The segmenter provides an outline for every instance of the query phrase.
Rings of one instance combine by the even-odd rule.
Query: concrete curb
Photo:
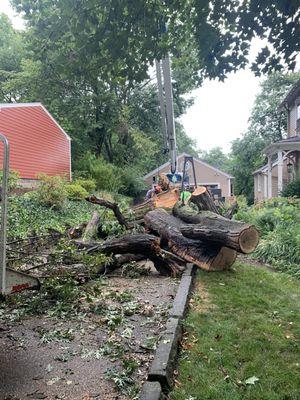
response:
[[[153,384],[158,383],[164,393],[167,391],[173,386],[173,376],[176,365],[176,361],[179,343],[182,336],[182,321],[186,314],[188,303],[192,288],[195,272],[197,268],[192,264],[188,264],[186,269],[183,274],[173,303],[173,306],[169,314],[169,319],[167,320],[166,327],[155,353],[148,375],[148,382],[144,383],[140,399],[141,400],[156,400],[161,399],[162,393],[161,391],[160,397],[146,397],[151,395],[155,392],[155,396],[158,396],[158,391],[153,391],[154,385],[148,385],[149,383]]]
[[[173,382],[173,372],[175,368],[176,357],[178,348],[178,344],[181,337],[181,321],[177,318],[170,318],[167,322],[167,326],[165,331],[161,339],[152,362],[148,376],[148,381],[157,381],[161,384],[163,389],[167,388],[172,386]]]
[[[162,400],[163,398],[162,390],[161,386],[159,382],[145,382],[142,388],[142,390],[140,396],[140,400]]]

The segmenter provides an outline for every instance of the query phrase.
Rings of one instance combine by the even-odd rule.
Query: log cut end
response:
[[[180,195],[180,194],[178,189],[173,189],[166,192],[161,193],[158,195],[153,197],[153,203],[155,208],[157,208],[172,209],[179,199]]]
[[[228,270],[232,265],[235,261],[237,256],[237,252],[234,250],[226,247],[222,247],[217,255],[213,261],[210,265],[208,271],[221,271]]]
[[[239,244],[241,252],[245,253],[246,254],[252,253],[256,248],[259,242],[259,235],[257,229],[253,226],[251,226],[246,229],[242,231],[239,237]]]
[[[196,197],[197,196],[201,195],[207,191],[206,187],[202,186],[197,187],[193,192],[192,195]]]

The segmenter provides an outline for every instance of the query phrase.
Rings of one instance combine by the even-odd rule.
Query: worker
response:
[[[188,188],[189,190],[188,185],[185,184],[184,186],[184,190],[182,192],[180,196],[180,199],[182,203],[182,207],[183,206],[187,205],[190,199],[191,195],[190,190],[189,192]]]
[[[147,191],[146,196],[146,200],[148,200],[152,198],[155,194],[159,194],[162,190],[160,185],[153,185],[155,186],[151,189]]]

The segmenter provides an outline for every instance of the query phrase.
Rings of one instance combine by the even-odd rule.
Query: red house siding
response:
[[[22,104],[9,107],[0,107],[0,132],[6,136],[10,145],[10,169],[18,171],[22,179],[37,179],[38,173],[44,173],[48,175],[65,175],[69,181],[71,178],[71,172],[70,168],[71,164],[70,139],[48,113],[41,104],[33,105],[20,105]],[[3,152],[3,146],[1,143],[0,162],[2,168]]]

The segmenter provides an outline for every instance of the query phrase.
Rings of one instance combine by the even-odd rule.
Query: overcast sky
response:
[[[227,153],[230,149],[230,142],[241,135],[246,129],[251,110],[255,96],[258,93],[260,80],[249,70],[242,70],[229,76],[225,82],[213,81],[206,80],[202,87],[191,93],[195,100],[194,104],[181,119],[187,133],[197,141],[197,147],[202,150],[208,150],[215,146],[219,146]],[[22,29],[24,26],[22,18],[14,13],[9,3],[9,0],[0,0],[0,12],[6,13],[11,19],[16,29]],[[256,51],[261,46],[258,40],[253,46]]]

